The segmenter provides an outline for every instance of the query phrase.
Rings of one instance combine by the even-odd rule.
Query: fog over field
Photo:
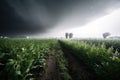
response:
[[[34,38],[47,37],[64,37],[64,36],[66,32],[71,33],[73,33],[73,36],[79,38],[101,38],[103,33],[106,32],[108,32],[112,34],[113,35],[120,35],[119,27],[120,23],[119,24],[120,18],[120,0],[1,0],[0,3],[0,12],[1,10],[0,17],[0,36],[29,36]]]

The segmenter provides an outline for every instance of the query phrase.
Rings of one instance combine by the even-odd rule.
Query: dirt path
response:
[[[69,72],[72,78],[72,80],[96,80],[95,77],[95,76],[89,69],[82,61],[77,59],[75,56],[70,53],[68,53],[70,52],[66,50],[62,51],[65,53],[65,57],[67,58],[69,66],[69,68],[68,66]]]
[[[47,60],[46,61],[47,67],[45,73],[45,75],[43,77],[38,79],[39,80],[61,80],[60,77],[59,70],[57,64],[57,58],[56,60],[55,56],[49,56]],[[53,50],[54,55],[55,53],[55,51]]]

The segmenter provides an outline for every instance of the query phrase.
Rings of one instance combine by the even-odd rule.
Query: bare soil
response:
[[[48,68],[46,68],[44,76],[41,78],[36,79],[38,80],[61,80],[59,69],[57,65],[57,61],[56,57],[51,55],[51,57],[50,55],[46,61],[47,67]],[[56,49],[51,50],[53,51],[53,55],[54,53],[55,55]]]

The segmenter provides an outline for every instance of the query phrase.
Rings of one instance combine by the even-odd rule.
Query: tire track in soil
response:
[[[45,73],[43,77],[36,79],[39,80],[61,80],[60,77],[59,69],[58,68],[57,64],[57,60],[55,56],[49,56],[47,60],[46,61],[47,67],[45,71]],[[55,51],[57,50],[53,50],[54,55],[55,53]]]
[[[96,80],[95,76],[96,78],[96,75],[92,72],[91,71],[81,60],[79,60],[72,54],[68,51],[67,50],[63,50],[64,53],[66,58],[68,61],[68,63],[69,67],[68,67],[70,75],[71,75],[72,79],[73,80]]]

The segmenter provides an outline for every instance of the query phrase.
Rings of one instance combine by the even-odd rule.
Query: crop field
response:
[[[120,40],[92,40],[94,39],[88,40],[67,40],[47,39],[12,39],[6,38],[8,39],[0,39],[0,80],[120,80]]]

